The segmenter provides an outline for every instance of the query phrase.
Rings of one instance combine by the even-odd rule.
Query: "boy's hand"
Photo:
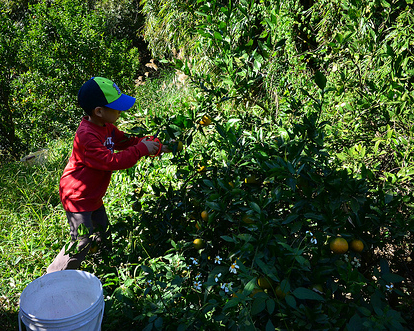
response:
[[[146,145],[146,146],[148,150],[150,155],[156,155],[159,149],[160,143],[152,140],[143,139],[141,142]]]
[[[162,145],[162,147],[161,152],[166,153],[170,153],[173,151],[168,148],[168,145]]]

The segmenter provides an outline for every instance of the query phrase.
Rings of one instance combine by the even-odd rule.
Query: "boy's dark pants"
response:
[[[74,254],[65,254],[65,248],[64,246],[54,260],[47,269],[47,273],[69,269],[78,269],[89,251],[92,242],[96,242],[98,244],[103,244],[100,242],[110,242],[110,233],[108,230],[108,218],[103,204],[100,208],[92,212],[79,212],[75,213],[71,212],[66,212],[67,217],[70,228],[70,233],[72,241],[71,245],[78,244],[78,253]],[[83,223],[89,230],[89,234],[93,235],[91,239],[89,236],[78,237],[78,227]]]

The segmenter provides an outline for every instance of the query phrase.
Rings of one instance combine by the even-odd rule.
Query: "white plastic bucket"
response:
[[[76,270],[63,270],[44,275],[30,283],[23,291],[20,297],[19,324],[19,331],[23,322],[27,330],[32,330],[43,331],[47,330],[72,331],[100,331],[104,310],[104,302],[102,285],[98,278],[88,272]]]

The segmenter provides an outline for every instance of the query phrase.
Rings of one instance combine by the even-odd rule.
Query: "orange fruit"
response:
[[[207,115],[204,115],[200,121],[199,123],[204,126],[207,126],[211,124],[211,117]]]
[[[278,285],[275,290],[274,292],[279,299],[284,299],[288,293],[289,292],[285,292],[284,289],[282,289],[280,285]]]
[[[178,152],[181,152],[183,149],[183,143],[182,141],[178,141],[177,143],[177,147],[176,151]]]
[[[98,245],[96,243],[92,243],[90,246],[89,252],[93,254],[97,252],[98,250]]]
[[[193,241],[194,248],[199,249],[197,250],[204,248],[205,244],[203,239],[197,238]]]
[[[343,254],[346,252],[347,252],[349,246],[347,241],[343,238],[342,237],[338,237],[336,238],[330,242],[330,248],[334,253],[339,254]]]
[[[206,166],[200,166],[197,171],[200,173],[205,173],[207,170]]]
[[[257,288],[253,289],[253,290],[249,296],[252,298],[258,293],[263,292],[263,289],[259,288]]]
[[[252,224],[254,223],[254,219],[253,221],[249,216],[250,215],[244,214],[242,217],[242,221],[247,224]]]
[[[234,188],[234,183],[232,182],[230,182],[228,183],[230,187]]]
[[[258,285],[261,289],[271,289],[272,287],[272,285],[271,280],[266,277],[262,276],[263,277],[259,277],[257,281]]]
[[[364,249],[364,245],[362,241],[358,239],[353,239],[350,244],[350,248],[354,251],[360,253]]]
[[[208,212],[204,210],[204,211],[201,212],[201,217],[204,221],[208,221],[209,216]]]
[[[251,176],[250,176],[246,178],[244,179],[246,180],[244,180],[246,184],[257,184],[260,182],[255,178],[257,177],[253,175]]]
[[[238,295],[242,293],[242,291],[240,290],[234,293],[232,293],[232,297],[234,298],[238,298],[240,296]]]

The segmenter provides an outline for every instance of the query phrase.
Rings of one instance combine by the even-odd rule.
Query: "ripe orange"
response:
[[[263,289],[259,288],[257,288],[253,289],[253,290],[249,296],[249,297],[253,298],[257,293],[263,292]]]
[[[183,142],[182,141],[178,141],[177,144],[177,152],[181,152],[183,149]]]
[[[232,294],[233,299],[234,298],[238,298],[239,296],[242,292],[242,290],[240,290]]]
[[[251,176],[250,176],[246,178],[245,179],[245,183],[248,184],[257,184],[260,182],[255,178],[257,177],[253,175]]]
[[[206,166],[202,165],[204,166],[200,166],[197,171],[200,173],[205,173],[207,170]]]
[[[263,277],[259,277],[257,281],[258,285],[261,289],[271,289],[272,287],[271,280],[266,277],[262,276]]]
[[[92,243],[90,246],[89,252],[93,254],[97,252],[98,250],[98,245],[96,243]]]
[[[203,239],[197,238],[193,241],[194,248],[196,248],[198,250],[204,248],[205,244]]]
[[[204,210],[204,211],[201,212],[201,217],[204,221],[208,221],[209,216],[208,212]]]
[[[211,117],[208,115],[204,115],[200,121],[199,123],[204,126],[207,126],[211,124]]]
[[[334,253],[339,254],[344,254],[348,249],[348,243],[345,239],[341,237],[338,237],[336,238],[330,242],[330,248]]]
[[[360,253],[364,249],[364,245],[362,241],[358,239],[353,239],[350,244],[350,248],[354,251]]]
[[[247,224],[252,224],[254,223],[254,219],[253,221],[249,216],[250,215],[244,214],[242,217],[242,221]]]
[[[284,289],[282,289],[280,285],[278,285],[275,290],[274,292],[279,299],[284,299],[288,293],[289,292],[285,292]]]

